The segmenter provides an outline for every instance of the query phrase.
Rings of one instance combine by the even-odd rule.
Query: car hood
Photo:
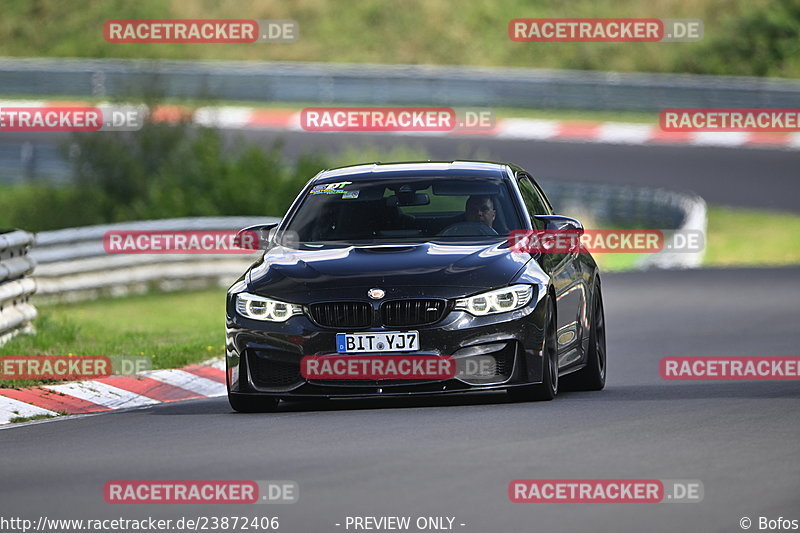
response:
[[[348,294],[348,288],[367,289],[377,287],[386,289],[395,288],[437,287],[478,289],[499,287],[509,283],[530,259],[530,255],[512,252],[505,241],[489,243],[426,243],[327,247],[317,250],[300,250],[276,246],[264,253],[263,261],[253,266],[248,275],[248,285],[251,292],[279,298],[283,296],[299,296],[318,292]],[[400,292],[412,293],[408,290]]]

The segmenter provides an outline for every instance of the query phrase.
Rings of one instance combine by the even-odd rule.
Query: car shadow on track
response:
[[[750,399],[767,399],[800,398],[800,383],[788,381],[741,381],[737,382],[727,381],[723,382],[665,383],[646,385],[635,385],[607,386],[605,390],[598,393],[577,393],[569,397],[574,400],[585,401],[622,401],[627,402],[661,400],[673,401],[678,400]]]
[[[430,408],[446,407],[450,408],[484,406],[508,407],[514,405],[529,408],[556,408],[568,402],[625,402],[735,399],[800,399],[800,385],[796,382],[750,382],[663,383],[659,384],[608,386],[604,391],[590,392],[572,392],[562,393],[552,402],[539,402],[521,403],[513,402],[502,392],[460,394],[443,396],[424,396],[405,398],[377,398],[293,401],[282,402],[277,411],[270,413],[254,413],[255,416],[345,411]],[[230,414],[238,416],[248,416],[248,414],[234,412],[225,397],[163,404],[147,410],[152,415],[211,415]]]
[[[544,407],[548,402],[536,402],[524,403],[512,402],[504,392],[491,392],[432,396],[346,399],[326,400],[298,400],[281,402],[277,411],[268,414],[319,412],[429,408],[445,407],[502,406],[507,404]],[[152,414],[163,415],[224,414],[228,413],[246,417],[250,413],[237,413],[233,411],[225,397],[195,400],[165,404],[149,410]],[[564,397],[574,397],[577,393],[564,393]],[[260,416],[266,413],[253,413]]]

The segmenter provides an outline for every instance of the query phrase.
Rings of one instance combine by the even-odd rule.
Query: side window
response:
[[[527,210],[531,217],[533,223],[536,228],[540,229],[541,223],[537,223],[533,216],[551,214],[544,200],[540,195],[533,184],[527,176],[521,175],[519,179],[519,187]]]

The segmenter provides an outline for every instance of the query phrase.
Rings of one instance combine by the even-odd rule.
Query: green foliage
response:
[[[177,368],[224,355],[224,328],[219,321],[224,315],[225,289],[210,289],[193,292],[153,293],[122,298],[104,299],[88,302],[39,305],[40,317],[35,321],[36,333],[32,335],[18,335],[0,348],[0,357],[8,355],[71,355],[147,356],[151,358],[153,368]],[[57,383],[57,380],[12,379],[3,381],[5,387],[27,387],[44,383]],[[192,313],[180,312],[190,308]]]
[[[237,143],[237,147],[226,146],[218,131],[206,128],[191,129],[185,124],[148,123],[140,131],[99,135],[93,133],[80,135],[75,139],[81,150],[74,163],[75,185],[84,192],[89,202],[97,206],[104,222],[191,216],[256,215],[277,215],[283,213],[300,188],[313,174],[325,165],[319,157],[302,156],[294,166],[284,161],[278,144],[264,151],[255,146]]]
[[[470,65],[630,71],[707,73],[712,74],[800,77],[800,56],[798,48],[799,0],[659,0],[651,3],[638,0],[469,0],[405,0],[397,3],[384,0],[311,0],[300,2],[261,0],[246,3],[197,0],[158,0],[83,2],[80,9],[63,0],[6,0],[0,20],[0,56],[21,56],[178,59],[195,60],[310,61],[331,62]],[[210,44],[148,43],[118,44],[106,42],[102,36],[103,22],[110,19],[169,19],[173,18],[232,19],[295,19],[300,25],[300,39],[290,44]],[[506,25],[513,18],[636,18],[703,19],[704,40],[694,43],[519,43],[509,40]]]
[[[190,127],[183,123],[163,123],[147,123],[140,131],[75,134],[73,140],[78,149],[73,158],[73,183],[65,188],[36,184],[0,189],[0,226],[17,227],[32,231],[134,220],[199,216],[282,215],[303,185],[317,172],[328,165],[320,155],[301,155],[295,163],[284,160],[279,143],[265,150],[242,142],[227,147],[219,132],[212,129]]]
[[[712,34],[706,33],[706,40],[701,44],[700,53],[684,56],[678,64],[679,70],[693,73],[785,77],[798,77],[797,60],[800,55],[800,2],[796,0],[771,0],[765,8],[750,4],[741,5],[742,9],[730,9],[719,18],[720,28]]]
[[[0,227],[24,229],[28,231],[38,231],[95,224],[102,219],[96,205],[83,201],[78,189],[74,187],[57,187],[41,184],[0,187]]]

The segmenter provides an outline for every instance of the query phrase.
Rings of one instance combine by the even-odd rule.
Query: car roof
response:
[[[413,162],[381,163],[374,163],[343,167],[321,171],[314,179],[313,183],[329,183],[345,177],[350,181],[372,180],[379,178],[426,177],[442,177],[507,178],[510,165],[503,163],[476,161],[411,161]]]

